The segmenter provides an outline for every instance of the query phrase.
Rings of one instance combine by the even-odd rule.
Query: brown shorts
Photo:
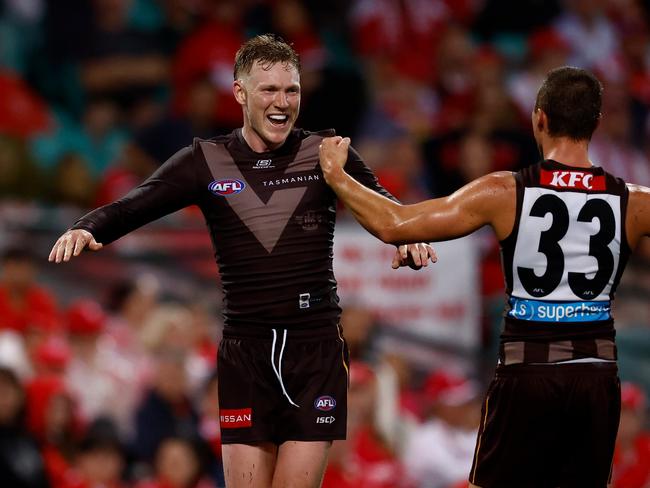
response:
[[[615,363],[575,363],[559,365],[515,365],[498,367],[484,401],[474,460],[470,474],[470,482],[483,488],[566,488],[570,487],[605,488],[610,477],[612,460],[620,413],[620,384]]]
[[[348,352],[340,327],[329,326],[315,329],[292,330],[278,329],[226,328],[219,349],[217,365],[218,370],[220,421],[223,443],[253,443],[267,441],[279,444],[289,440],[308,441],[345,439],[347,414]]]

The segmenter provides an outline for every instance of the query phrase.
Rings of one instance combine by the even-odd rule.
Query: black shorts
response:
[[[498,367],[484,401],[474,460],[470,474],[470,482],[483,488],[555,488],[560,487],[605,488],[610,477],[612,460],[620,413],[620,384],[615,363],[575,363],[559,365],[515,365]]]
[[[253,443],[267,441],[279,444],[289,440],[311,441],[345,439],[347,418],[348,352],[340,327],[329,326],[321,328],[301,330],[236,328],[226,328],[219,348],[217,364],[221,434],[223,443]]]

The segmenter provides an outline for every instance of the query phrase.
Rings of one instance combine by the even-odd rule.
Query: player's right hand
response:
[[[334,137],[328,137],[323,139],[319,147],[319,159],[320,165],[326,180],[328,179],[328,176],[344,167],[348,158],[348,150],[350,143],[350,139],[336,136]]]
[[[93,235],[88,231],[81,229],[74,229],[66,232],[56,241],[48,257],[48,261],[57,263],[66,262],[70,260],[72,256],[78,256],[85,247],[93,251],[97,251],[103,247],[102,243],[97,243]]]

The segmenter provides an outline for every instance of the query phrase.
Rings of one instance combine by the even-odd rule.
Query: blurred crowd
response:
[[[147,275],[111,286],[104,298],[78,297],[63,306],[54,292],[39,284],[37,262],[24,248],[8,248],[0,259],[0,478],[3,486],[14,488],[223,488],[216,354],[221,327],[216,312],[199,303],[173,302],[162,297],[155,279]],[[334,443],[324,481],[324,488],[464,488],[473,457],[483,389],[480,382],[448,364],[437,368],[414,368],[403,355],[376,347],[375,338],[383,326],[369,309],[352,305],[345,309],[342,319],[350,351],[348,440]],[[650,480],[650,433],[646,429],[646,396],[640,387],[628,382],[623,385],[623,411],[614,466],[615,488],[644,488]]]
[[[274,31],[290,41],[302,57],[303,107],[299,125],[314,130],[331,127],[351,137],[387,187],[405,201],[448,193],[467,181],[494,170],[517,169],[538,159],[537,149],[530,136],[529,121],[537,88],[548,69],[568,63],[593,70],[605,84],[604,119],[593,142],[592,159],[617,175],[640,184],[650,184],[648,111],[650,103],[648,0],[342,0],[324,3],[312,0],[3,0],[0,5],[0,188],[2,196],[86,207],[112,201],[195,137],[209,137],[241,125],[241,112],[232,95],[232,65],[235,52],[248,35]]]
[[[0,204],[72,207],[74,214],[120,197],[194,137],[209,137],[241,126],[241,110],[232,99],[232,64],[237,47],[250,35],[274,31],[290,41],[301,56],[303,101],[298,126],[313,130],[334,127],[340,135],[348,135],[388,190],[406,202],[447,194],[472,179],[494,170],[516,170],[540,158],[529,127],[536,92],[547,70],[566,63],[593,70],[605,85],[603,120],[591,144],[591,160],[627,180],[650,186],[650,0],[245,0],[0,0]],[[215,371],[220,312],[202,302],[165,300],[155,279],[147,276],[111,281],[103,296],[74,296],[42,286],[34,257],[24,248],[5,247],[0,265],[0,478],[3,486],[70,488],[115,487],[166,488],[223,486]],[[325,488],[454,488],[464,486],[472,461],[484,382],[462,367],[416,368],[399,355],[378,351],[373,340],[380,328],[371,310],[349,306],[342,321],[351,350],[349,441],[333,445]],[[623,412],[614,467],[614,488],[650,487],[650,452],[644,388],[624,383]],[[633,298],[617,307],[618,323],[647,327],[650,267],[634,266],[619,289]],[[502,308],[502,278],[496,242],[483,245],[482,293],[486,303]],[[190,210],[180,218],[197,219]]]

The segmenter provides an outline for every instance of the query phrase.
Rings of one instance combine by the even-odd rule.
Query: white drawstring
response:
[[[293,401],[288,394],[283,383],[281,372],[282,358],[286,342],[287,332],[284,328],[283,341],[280,352],[277,370],[275,364],[275,349],[277,338],[277,333],[275,329],[272,329],[273,335],[272,351],[271,356],[271,361],[273,369],[280,383],[283,393],[291,404],[299,408],[299,405],[293,402]]]

